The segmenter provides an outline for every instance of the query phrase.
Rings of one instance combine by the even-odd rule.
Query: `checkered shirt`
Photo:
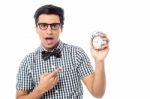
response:
[[[43,60],[41,56],[41,52],[45,50],[40,46],[33,52],[27,55],[22,61],[20,65],[19,70],[17,76],[17,80],[16,89],[19,91],[27,91],[31,92],[38,84],[40,80],[40,75],[45,72],[53,72],[56,68],[60,67],[63,69],[59,72],[58,77],[59,75],[59,81],[57,85],[53,88],[42,95],[41,99],[82,99],[83,97],[83,88],[81,82],[81,78],[85,77],[85,76],[89,75],[94,72],[89,59],[85,52],[79,47],[71,45],[66,44],[61,41],[60,41],[58,46],[56,47],[59,48],[61,50],[61,54],[62,54],[61,58],[56,58],[55,56],[51,56],[48,60]]]

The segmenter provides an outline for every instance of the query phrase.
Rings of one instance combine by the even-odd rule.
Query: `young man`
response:
[[[25,57],[21,63],[17,76],[17,82],[16,86],[17,90],[16,95],[16,99],[82,99],[83,95],[83,89],[81,83],[81,79],[91,94],[96,97],[101,98],[103,95],[105,91],[105,79],[104,60],[109,50],[108,43],[108,42],[104,45],[103,44],[102,50],[97,50],[93,48],[91,48],[91,53],[93,57],[95,60],[95,71],[93,71],[93,67],[92,67],[88,57],[84,51],[79,47],[63,43],[59,38],[61,32],[62,32],[64,21],[64,12],[62,8],[52,5],[45,5],[41,7],[35,12],[34,19],[35,17],[36,30],[38,34],[41,41],[41,46],[39,47],[33,52],[29,54]],[[100,35],[103,40],[108,41],[108,38],[107,38],[105,34]]]

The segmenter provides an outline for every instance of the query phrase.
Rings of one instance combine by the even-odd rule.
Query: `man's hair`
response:
[[[36,10],[35,15],[34,13],[35,25],[37,26],[38,19],[41,14],[48,14],[46,15],[54,14],[59,16],[60,22],[63,28],[64,20],[64,12],[63,8],[56,6],[55,6],[51,4],[48,5],[46,5],[42,6]]]

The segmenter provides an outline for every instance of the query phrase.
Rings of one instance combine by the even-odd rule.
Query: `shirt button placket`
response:
[[[55,93],[58,94],[60,92],[57,90],[55,90]]]
[[[51,66],[52,71],[53,70],[55,70],[55,65],[53,63]]]

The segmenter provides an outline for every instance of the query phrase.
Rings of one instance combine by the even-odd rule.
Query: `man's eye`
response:
[[[53,24],[50,26],[54,27],[57,27],[57,24]]]
[[[41,27],[47,27],[47,24],[40,24]]]
[[[56,29],[60,27],[60,24],[56,23],[52,24],[51,25],[52,28],[56,28]]]

